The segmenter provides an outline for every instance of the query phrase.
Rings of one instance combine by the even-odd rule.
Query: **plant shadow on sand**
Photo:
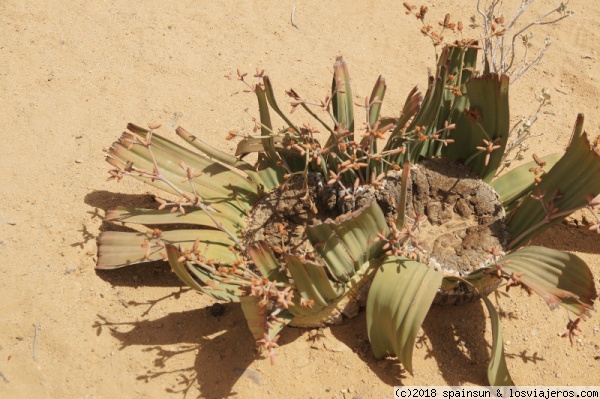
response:
[[[222,398],[237,394],[231,390],[240,378],[248,378],[260,386],[260,375],[255,371],[248,368],[256,358],[253,338],[246,326],[240,307],[233,304],[226,304],[218,309],[223,314],[216,316],[214,308],[208,307],[187,311],[172,313],[157,319],[126,322],[112,322],[100,314],[93,327],[97,329],[97,335],[109,331],[112,336],[121,342],[121,350],[131,346],[142,346],[141,351],[154,353],[155,357],[153,365],[148,368],[146,373],[136,376],[137,380],[146,381],[164,378],[163,383],[170,384],[165,393],[180,394],[186,397],[193,397],[197,391],[197,397]],[[196,353],[194,365],[179,367],[183,363],[178,358],[190,352]],[[298,334],[284,334],[283,344],[290,342]]]
[[[466,383],[482,385],[487,385],[486,365],[489,360],[488,347],[484,334],[485,317],[482,304],[476,302],[457,306],[432,306],[422,326],[424,334],[417,338],[415,356],[419,356],[418,352],[425,348],[425,359],[433,357],[436,361],[442,376],[448,385],[461,385]],[[357,318],[347,321],[342,326],[331,326],[331,332],[336,338],[358,352],[361,358],[382,381],[391,386],[398,386],[403,385],[403,380],[408,379],[408,372],[402,368],[397,360],[380,360],[375,358],[371,351],[368,336],[365,313],[361,312]],[[484,367],[475,368],[473,364],[480,364]],[[418,374],[422,371],[417,368],[413,370]],[[473,328],[478,325],[482,328]]]
[[[531,245],[538,245],[569,252],[579,252],[593,254],[600,254],[599,235],[595,232],[589,230],[584,224],[583,226],[574,218],[577,225],[570,221],[563,221],[554,225],[533,240]]]
[[[222,398],[237,394],[231,390],[240,378],[248,378],[260,386],[260,375],[247,367],[257,358],[254,340],[248,328],[239,304],[217,304],[189,311],[171,313],[155,320],[127,321],[115,321],[98,313],[94,326],[98,335],[108,332],[121,343],[121,349],[133,346],[143,346],[142,351],[155,353],[153,367],[145,374],[137,376],[138,380],[146,381],[172,375],[172,384],[165,392],[191,396],[198,389],[198,397]],[[128,266],[112,270],[96,270],[97,276],[115,287],[172,287],[178,289],[162,297],[148,300],[144,302],[122,301],[123,306],[144,308],[136,318],[146,318],[153,307],[168,298],[178,298],[192,289],[185,287],[164,260]],[[93,217],[102,217],[100,209],[105,212],[117,206],[155,208],[156,204],[151,195],[135,195],[115,193],[106,191],[95,191],[85,196],[85,203],[94,208],[90,213]],[[170,364],[182,363],[175,359],[189,352],[197,353],[194,364],[189,367],[171,367]],[[135,231],[119,223],[103,222],[100,231]],[[279,342],[283,345],[293,341],[299,334],[283,332]]]
[[[422,326],[423,334],[417,337],[414,359],[420,356],[425,359],[433,358],[437,362],[438,371],[448,386],[457,386],[472,384],[484,386],[488,385],[487,368],[491,344],[486,339],[486,324],[488,317],[480,300],[459,305],[432,306]],[[391,386],[402,386],[409,375],[396,358],[381,360],[374,357],[369,344],[365,311],[361,311],[357,317],[346,321],[342,325],[330,327],[332,334],[359,355],[360,357],[383,382]],[[508,323],[515,318],[514,313],[503,311],[502,300],[503,292],[490,295],[495,304],[503,323]],[[527,352],[513,353],[505,348],[506,358],[520,358],[524,363],[545,361],[536,353],[528,354]],[[425,371],[415,367],[414,373],[418,375]]]

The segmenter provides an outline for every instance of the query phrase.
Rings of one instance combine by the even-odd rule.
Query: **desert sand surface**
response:
[[[343,54],[349,64],[356,101],[368,96],[377,77],[384,74],[388,87],[383,115],[396,116],[412,86],[426,87],[427,69],[435,66],[433,49],[414,17],[407,17],[400,1],[311,2],[261,1],[63,1],[3,0],[0,4],[0,270],[0,398],[390,398],[393,385],[485,385],[491,328],[482,303],[432,310],[423,325],[422,338],[414,353],[414,375],[405,372],[395,360],[375,360],[368,343],[364,312],[342,325],[324,329],[317,338],[308,330],[289,328],[283,332],[275,365],[258,355],[239,306],[226,303],[223,315],[211,315],[212,300],[183,287],[166,264],[157,263],[96,272],[97,242],[105,211],[118,205],[152,206],[152,188],[136,181],[109,182],[103,153],[129,123],[162,122],[161,134],[177,140],[174,130],[177,124],[223,150],[234,151],[235,142],[225,140],[228,130],[250,132],[256,111],[255,99],[238,83],[223,78],[237,68],[248,73],[264,67],[274,83],[280,103],[285,103],[284,89],[294,88],[310,99],[323,99],[330,87],[332,66],[336,56]],[[553,42],[542,61],[511,87],[511,117],[515,120],[534,111],[535,94],[548,87],[553,99],[535,125],[529,154],[545,155],[565,148],[578,112],[586,115],[585,129],[595,137],[600,133],[599,9],[595,0],[572,0],[568,6],[575,14],[558,24],[535,27],[537,45],[548,35]],[[512,289],[509,297],[499,296],[508,366],[517,385],[600,385],[600,315],[587,320],[574,346],[561,337],[568,318],[565,310],[550,311],[540,298]],[[597,286],[600,278],[600,237],[579,225],[581,214],[548,230],[536,243],[576,253],[591,266]],[[427,3],[434,22],[448,11],[466,23],[475,12],[475,0],[447,0]],[[554,6],[555,1],[537,1],[527,18],[532,19]],[[296,29],[289,20],[294,6]],[[508,1],[507,10],[513,10],[517,1]],[[465,27],[465,34],[478,32]]]

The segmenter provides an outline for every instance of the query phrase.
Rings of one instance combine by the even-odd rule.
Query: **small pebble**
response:
[[[79,163],[77,164],[83,163],[83,160],[82,159],[79,159],[75,160],[75,163]]]
[[[65,275],[70,274],[75,271],[76,271],[76,267],[74,266],[69,266],[65,269],[64,273]]]

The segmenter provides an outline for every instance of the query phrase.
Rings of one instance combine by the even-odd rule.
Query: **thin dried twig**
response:
[[[499,0],[494,0],[489,3],[482,4],[481,0],[477,1],[477,10],[482,20],[483,25],[479,25],[475,20],[475,16],[471,17],[472,27],[482,27],[486,37],[482,40],[483,52],[482,56],[484,61],[494,72],[511,76],[511,85],[515,82],[528,70],[539,63],[550,45],[549,37],[545,40],[543,45],[533,60],[528,60],[528,51],[531,46],[530,40],[533,35],[531,28],[542,25],[551,25],[555,24],[573,14],[567,7],[567,3],[562,2],[557,6],[534,20],[524,24],[517,32],[513,34],[513,29],[517,29],[517,23],[529,8],[536,0],[521,0],[520,6],[512,16],[505,18],[503,9],[503,2]],[[517,58],[517,41],[520,38],[525,46],[522,57]],[[493,32],[502,32],[494,36]]]
[[[33,348],[33,360],[36,361],[36,349],[37,345],[38,333],[40,328],[38,324],[34,322],[33,326],[35,331],[34,335]]]
[[[296,6],[295,4],[292,8],[291,15],[291,25],[300,31],[302,31],[299,27],[295,22],[294,18],[295,16],[295,12]]]

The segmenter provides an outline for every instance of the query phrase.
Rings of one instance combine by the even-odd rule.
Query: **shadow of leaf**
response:
[[[571,223],[563,221],[554,225],[532,240],[531,245],[543,246],[559,250],[570,252],[580,252],[594,254],[600,254],[599,236],[595,232],[591,231],[584,227],[575,225]]]
[[[142,351],[154,353],[155,358],[154,363],[144,374],[138,375],[136,379],[146,381],[169,376],[175,383],[164,391],[168,393],[180,393],[186,396],[192,393],[192,388],[199,387],[199,397],[221,398],[233,395],[232,388],[241,377],[257,376],[253,373],[243,373],[256,358],[255,352],[248,349],[254,347],[254,340],[246,327],[241,309],[235,304],[224,304],[226,309],[222,317],[211,317],[210,307],[174,313],[154,320],[116,322],[97,314],[98,319],[93,326],[100,335],[106,328],[121,344],[120,350],[132,346],[143,346]],[[182,360],[191,353],[196,354],[194,364],[181,367]]]
[[[111,270],[103,270],[97,269],[96,273],[98,277],[116,287],[122,286],[131,287],[145,286],[152,287],[181,287],[182,283],[176,275],[171,269],[167,262],[161,261],[151,262],[133,265]]]

